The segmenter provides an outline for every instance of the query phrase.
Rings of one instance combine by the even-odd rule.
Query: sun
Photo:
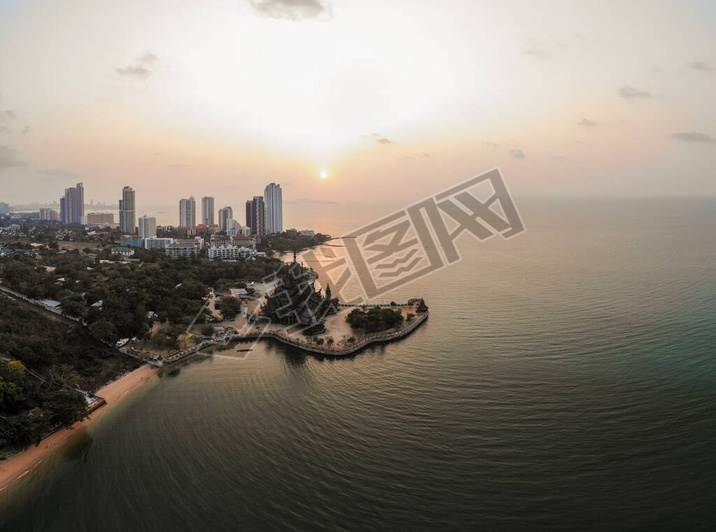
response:
[[[320,174],[321,179],[325,179],[329,177],[329,173],[325,170],[321,170],[319,176]]]

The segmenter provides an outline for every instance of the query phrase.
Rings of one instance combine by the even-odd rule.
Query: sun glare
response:
[[[322,170],[320,173],[321,180],[322,179],[324,179],[328,178],[329,175],[327,171],[326,170]]]

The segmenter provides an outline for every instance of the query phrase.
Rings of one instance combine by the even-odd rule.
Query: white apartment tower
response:
[[[179,213],[180,223],[178,224],[182,227],[188,227],[193,229],[196,225],[196,207],[194,197],[190,195],[190,198],[180,200]]]
[[[267,234],[276,233],[281,233],[283,230],[282,207],[282,190],[279,184],[271,183],[266,186],[264,193],[265,211],[265,226]]]
[[[152,217],[148,217],[146,214],[139,218],[139,237],[143,239],[151,238],[152,237],[156,237],[157,233],[156,226],[156,218]]]
[[[202,197],[202,224],[209,225],[214,225],[214,197]]]

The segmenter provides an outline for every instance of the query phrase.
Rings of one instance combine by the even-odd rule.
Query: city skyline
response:
[[[92,212],[85,214],[86,207],[93,207],[95,202],[85,203],[83,183],[77,183],[75,187],[67,188],[59,203],[60,207],[59,212],[47,207],[39,207],[38,213],[40,221],[59,221],[66,224],[82,224],[86,225],[113,224],[114,214],[105,212]],[[271,182],[264,189],[264,196],[255,196],[246,202],[246,227],[259,226],[261,235],[283,232],[282,190],[280,184]],[[193,194],[188,198],[184,198],[179,201],[179,218],[177,227],[217,226],[221,231],[226,231],[229,220],[234,221],[233,208],[228,205],[218,210],[218,219],[215,220],[215,198],[211,196],[202,196],[200,225],[196,223],[196,202]],[[131,186],[125,185],[122,189],[122,196],[118,203],[118,227],[120,231],[129,234],[143,234],[142,221],[146,224],[148,216],[153,222],[153,229],[143,228],[149,236],[156,236],[157,218],[146,213],[138,219],[136,213],[136,192]],[[263,213],[256,217],[254,209],[260,207]],[[245,226],[237,222],[240,229]]]

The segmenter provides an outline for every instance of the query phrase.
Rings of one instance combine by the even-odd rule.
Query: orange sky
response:
[[[131,0],[119,3],[39,0],[28,2],[0,1],[0,156],[0,202],[56,201],[65,187],[83,180],[88,198],[115,203],[123,185],[134,186],[142,203],[173,203],[182,197],[212,195],[235,207],[273,181],[283,184],[285,199],[395,203],[412,200],[498,165],[516,195],[715,195],[716,109],[712,102],[716,81],[715,8],[707,1],[613,3],[590,1],[374,1],[264,0],[247,1]]]

